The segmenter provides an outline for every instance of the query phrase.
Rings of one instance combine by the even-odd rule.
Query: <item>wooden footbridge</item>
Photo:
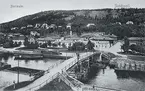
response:
[[[126,71],[136,71],[145,72],[145,62],[143,61],[137,61],[126,58],[115,58],[115,59],[110,61],[111,64],[115,65],[115,70]]]
[[[27,86],[17,90],[15,91],[35,91],[39,89],[50,82],[51,81],[58,77],[65,78],[59,74],[63,74],[65,72],[74,65],[79,62],[83,62],[83,61],[88,59],[89,58],[99,54],[100,54],[102,53],[98,51],[93,51],[95,52],[90,52],[80,53],[79,57],[76,56],[67,60],[63,61],[65,62],[59,63],[61,62],[57,63],[50,68],[47,69],[49,70],[46,70],[43,76],[36,80],[34,82]],[[68,83],[69,86],[75,91],[82,91],[82,87],[78,87],[74,86],[68,81],[65,79],[65,82]],[[105,54],[107,58],[107,56],[105,53],[104,56]],[[99,55],[101,56],[103,55]],[[109,91],[108,89],[107,91]]]
[[[57,64],[50,69],[50,68],[47,70],[46,70],[44,75],[38,79],[34,81],[34,82],[27,86],[17,90],[18,91],[34,91],[39,89],[43,86],[47,84],[51,81],[57,77],[58,77],[58,74],[62,74],[64,72],[77,63],[85,60],[93,56],[94,55],[99,53],[100,55],[100,52],[88,52],[84,53],[81,53],[79,57],[79,59],[77,56],[64,61],[64,62]],[[73,90],[77,91],[76,89]]]

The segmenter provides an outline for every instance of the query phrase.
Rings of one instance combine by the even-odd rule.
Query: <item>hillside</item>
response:
[[[128,36],[137,36],[142,35],[140,36],[145,36],[144,30],[145,24],[145,9],[136,9],[132,8],[130,9],[104,9],[86,10],[72,10],[64,11],[66,10],[47,11],[41,12],[34,14],[22,17],[13,21],[12,21],[5,23],[0,24],[0,31],[3,32],[27,32],[26,34],[31,30],[36,30],[40,32],[41,31],[45,30],[49,30],[49,32],[59,31],[62,32],[66,31],[66,25],[70,23],[71,23],[72,29],[75,32],[80,32],[80,33],[84,31],[84,32],[97,31],[104,31],[107,33],[112,33],[118,36],[119,36],[119,33],[123,33],[123,35],[119,37]],[[58,27],[59,26],[61,26],[63,29],[50,30],[49,28],[39,27],[35,28],[36,24],[43,25],[44,23],[50,26],[52,24]],[[95,25],[95,27],[88,29],[85,27],[90,23]],[[27,26],[30,25],[31,25],[31,27]]]

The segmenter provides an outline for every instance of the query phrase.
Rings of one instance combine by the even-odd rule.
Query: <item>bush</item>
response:
[[[144,46],[132,44],[130,47],[131,50],[134,51],[142,53],[145,53],[145,47]]]
[[[68,48],[68,50],[73,51],[84,51],[85,49],[85,44],[81,42],[75,42],[72,46]]]
[[[41,44],[40,47],[43,48],[47,48],[47,43],[43,43],[45,44]]]

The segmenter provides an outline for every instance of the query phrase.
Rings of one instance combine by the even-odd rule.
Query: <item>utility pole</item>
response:
[[[17,83],[19,83],[19,59],[18,61],[18,70],[17,79]],[[22,55],[18,56],[21,57],[21,56]]]
[[[67,50],[66,52],[66,61],[67,59]]]

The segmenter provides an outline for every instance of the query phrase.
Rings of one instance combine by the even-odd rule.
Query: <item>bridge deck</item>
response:
[[[62,73],[62,69],[64,71],[68,69],[76,63],[78,62],[77,57],[72,57],[74,58],[71,58],[58,65],[58,66],[54,68],[49,70],[49,73],[47,73],[43,76],[36,80],[36,81],[25,87],[17,90],[18,91],[27,91],[31,90],[32,91],[37,90],[51,81],[55,78],[56,78],[58,73]],[[94,53],[92,52],[88,52],[86,53],[82,53],[80,56],[80,60],[85,59],[93,54],[95,54],[95,51]]]

